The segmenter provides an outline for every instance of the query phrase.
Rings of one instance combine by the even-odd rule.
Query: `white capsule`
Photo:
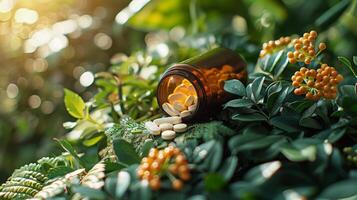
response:
[[[184,102],[187,97],[188,96],[181,92],[175,92],[177,93],[173,93],[168,96],[168,101],[170,104],[174,104],[176,102]]]
[[[169,123],[162,123],[164,124],[160,124],[159,127],[161,131],[172,130],[173,128],[173,124]]]
[[[173,104],[173,108],[178,111],[180,112],[184,110],[186,110],[186,106],[182,103],[178,102],[176,102]]]
[[[153,122],[157,125],[159,125],[165,123],[177,124],[182,122],[181,117],[175,116],[171,116],[173,117],[166,117],[155,119]]]
[[[177,124],[173,126],[174,130],[174,131],[179,133],[187,131],[187,124],[181,123],[179,124]]]
[[[193,104],[195,100],[195,97],[191,95],[189,96],[185,99],[184,105],[185,103],[185,106],[189,106]]]
[[[176,136],[176,135],[175,131],[169,130],[167,130],[163,132],[162,133],[161,135],[162,139],[167,140],[171,140],[175,138]]]
[[[168,103],[164,103],[162,106],[162,108],[165,112],[171,116],[176,116],[180,115],[180,112],[174,109],[172,105]]]
[[[188,107],[188,111],[193,112],[196,110],[197,106],[197,104],[193,104],[195,105],[192,105]]]
[[[191,112],[187,110],[185,110],[181,112],[180,115],[181,118],[187,117],[191,115]]]
[[[149,121],[147,122],[145,122],[145,128],[153,135],[160,135],[160,129],[156,123]]]
[[[189,85],[191,86],[187,86],[187,90],[186,94],[193,95],[193,96],[197,96],[197,93],[193,85]]]

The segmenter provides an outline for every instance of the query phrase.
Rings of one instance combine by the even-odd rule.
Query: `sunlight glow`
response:
[[[265,178],[270,178],[281,166],[282,165],[280,161],[275,161],[273,162],[272,162],[261,165],[260,170],[261,168],[262,176]]]
[[[53,52],[57,52],[68,46],[68,40],[66,36],[62,35],[58,35],[56,36],[50,41],[48,45],[51,51]]]
[[[94,76],[92,72],[88,71],[86,72],[85,72],[80,76],[80,80],[79,80],[81,85],[85,87],[87,87],[91,85],[94,81]]]
[[[18,23],[32,24],[36,22],[38,20],[39,16],[37,12],[37,11],[26,8],[21,8],[17,10],[15,14],[15,21]]]
[[[8,98],[12,99],[16,98],[19,92],[19,90],[16,84],[11,83],[7,86],[7,90],[6,90]]]
[[[67,20],[66,20],[55,23],[52,27],[52,28],[55,33],[68,34],[73,32],[77,30],[78,26],[75,20],[71,19]]]
[[[122,10],[117,14],[115,19],[117,23],[122,24],[126,23],[133,14],[134,14],[146,5],[150,0],[132,0],[129,5],[129,6]]]

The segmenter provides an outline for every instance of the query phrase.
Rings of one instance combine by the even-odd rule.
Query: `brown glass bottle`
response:
[[[245,83],[247,78],[246,64],[239,54],[225,48],[216,48],[207,52],[174,65],[167,69],[164,73],[159,82],[157,90],[157,97],[158,103],[163,111],[169,115],[177,115],[181,114],[184,120],[195,119],[204,119],[213,115],[221,106],[224,103],[230,99],[230,95],[224,91],[223,87],[226,80],[233,79],[238,79]],[[190,96],[194,97],[194,104],[187,104]],[[187,113],[187,109],[191,115],[182,115],[182,111]],[[170,110],[174,107],[174,111]],[[170,107],[169,111],[167,107]]]

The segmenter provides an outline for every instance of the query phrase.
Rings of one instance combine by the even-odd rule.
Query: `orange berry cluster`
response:
[[[140,165],[137,170],[137,174],[140,179],[148,181],[149,185],[152,190],[156,190],[160,189],[161,185],[160,177],[166,174],[170,180],[172,184],[173,189],[180,190],[183,186],[183,181],[190,180],[191,176],[187,161],[185,156],[178,147],[169,146],[162,150],[155,148],[150,149],[148,156],[143,158]]]
[[[267,42],[263,44],[262,49],[260,52],[260,56],[261,58],[268,54],[270,54],[277,50],[279,50],[285,47],[291,42],[291,38],[289,37],[281,37],[277,40],[272,40]]]
[[[331,67],[326,64],[322,64],[320,68],[316,70],[314,69],[308,69],[303,67],[292,76],[291,80],[293,80],[292,85],[297,88],[293,91],[297,95],[301,95],[306,94],[306,98],[312,100],[318,100],[322,97],[329,99],[335,99],[337,92],[337,85],[343,80],[343,76],[336,71],[334,67]]]
[[[302,37],[293,40],[294,47],[295,51],[293,52],[291,51],[287,53],[288,58],[290,63],[295,64],[293,63],[299,62],[303,62],[307,65],[311,63],[311,61],[315,59],[317,55],[321,53],[325,48],[326,50],[326,44],[324,43],[320,43],[318,47],[318,52],[315,51],[315,46],[314,46],[317,36],[318,35],[316,31],[313,30],[308,33],[304,33]]]

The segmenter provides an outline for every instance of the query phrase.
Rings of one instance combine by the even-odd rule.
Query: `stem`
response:
[[[192,33],[194,34],[198,32],[197,13],[197,0],[191,0],[189,6],[190,16],[192,23]]]

